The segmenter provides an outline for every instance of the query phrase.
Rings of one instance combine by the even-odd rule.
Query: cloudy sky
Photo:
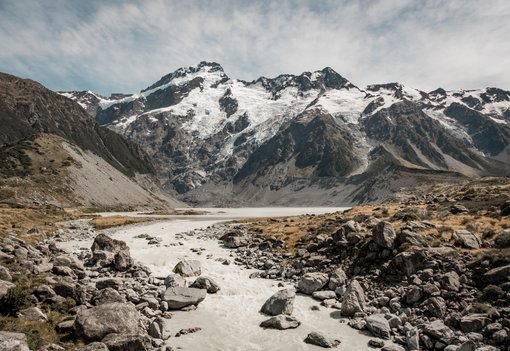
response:
[[[262,1],[220,0],[216,1],[156,0],[111,1],[81,0],[0,0],[0,71],[34,79],[55,90],[92,90],[108,95],[112,92],[136,92],[179,67],[194,65],[203,60],[219,62],[230,77],[252,80],[262,76],[272,77],[282,73],[299,73],[329,66],[359,86],[367,84],[398,81],[423,90],[431,90],[440,86],[449,89],[495,86],[510,90],[510,0],[358,0]]]

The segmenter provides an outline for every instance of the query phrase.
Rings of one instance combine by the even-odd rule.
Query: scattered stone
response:
[[[368,343],[369,346],[375,348],[382,348],[384,345],[385,344],[383,340],[377,339],[370,339]]]
[[[337,340],[331,340],[328,338],[317,332],[310,332],[304,340],[305,343],[325,348],[332,348],[337,346],[341,343]]]
[[[274,316],[264,321],[260,324],[260,327],[265,328],[276,329],[280,330],[291,329],[297,328],[300,324],[300,323],[295,317],[287,315],[282,314]]]
[[[431,337],[439,340],[443,342],[447,343],[455,336],[452,330],[448,327],[440,320],[436,320],[429,323],[425,324],[423,328],[423,332],[427,335]]]
[[[0,265],[0,280],[10,282],[12,282],[12,278],[8,269],[8,268],[5,267]]]
[[[510,229],[504,229],[502,233],[498,234],[494,241],[494,243],[497,248],[510,248]],[[1,276],[0,277],[0,279],[3,279]]]
[[[151,337],[164,340],[168,339],[171,336],[169,326],[166,319],[159,317],[158,317],[153,320],[149,326],[148,333]]]
[[[336,299],[336,294],[334,291],[326,290],[324,291],[316,291],[312,293],[312,297],[316,299],[317,300],[322,301],[330,299]]]
[[[490,284],[496,284],[510,280],[510,265],[499,267],[490,270],[484,274],[483,275],[482,279],[486,282]]]
[[[453,271],[449,271],[451,272],[446,273],[441,277],[440,282],[442,287],[447,290],[458,292],[460,288],[461,284],[457,273]]]
[[[465,214],[469,213],[469,211],[465,206],[457,204],[450,206],[450,212],[453,214]]]
[[[472,332],[476,332],[482,330],[485,326],[489,324],[491,320],[484,314],[468,314],[470,315],[463,316],[460,321],[460,326],[462,330],[467,333]]]
[[[347,281],[347,276],[343,269],[339,268],[338,268],[331,274],[328,286],[329,289],[335,291],[337,288],[345,285]]]
[[[269,315],[274,316],[281,314],[291,315],[293,311],[293,305],[296,293],[294,289],[282,289],[277,292],[273,295],[265,302],[260,311],[265,314]]]
[[[9,289],[13,288],[16,286],[12,282],[0,280],[0,299],[4,297],[7,293]]]
[[[181,329],[175,336],[175,337],[179,337],[185,335],[197,332],[203,330],[199,327],[195,327],[191,328]]]

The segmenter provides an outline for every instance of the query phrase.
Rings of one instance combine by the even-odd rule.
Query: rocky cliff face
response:
[[[260,203],[270,203],[271,192],[287,187],[289,192],[318,183],[325,194],[334,188],[343,194],[336,199],[352,201],[357,193],[367,190],[369,176],[384,172],[401,172],[424,175],[471,176],[508,174],[510,157],[510,93],[496,88],[467,91],[447,91],[440,89],[427,93],[395,83],[375,85],[359,88],[330,68],[314,72],[306,72],[298,76],[285,74],[272,79],[263,77],[251,82],[229,78],[218,63],[203,62],[194,67],[182,68],[162,78],[137,94],[103,98],[91,93],[64,93],[69,97],[82,103],[98,122],[132,140],[149,154],[165,187],[180,193],[182,198],[200,203],[217,189],[229,194],[227,202],[240,203],[252,187],[269,196]],[[393,167],[392,171],[386,162],[389,154]],[[400,174],[394,174],[396,179],[406,181]],[[381,199],[375,195],[362,201]]]

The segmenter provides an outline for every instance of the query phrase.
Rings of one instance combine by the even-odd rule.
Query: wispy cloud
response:
[[[163,75],[182,66],[194,65],[203,60],[220,62],[229,76],[248,80],[285,73],[299,73],[330,66],[357,85],[393,81],[399,81],[421,89],[497,86],[510,90],[510,41],[506,38],[510,32],[510,2],[506,0],[402,0],[246,1],[183,1],[72,1],[0,0],[0,70],[40,81],[52,89],[89,89],[105,93],[121,91],[133,92],[145,87]]]

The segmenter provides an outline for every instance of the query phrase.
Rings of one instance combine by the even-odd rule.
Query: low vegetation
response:
[[[153,217],[135,217],[123,216],[120,215],[116,216],[96,217],[91,220],[92,227],[97,230],[101,230],[116,227],[140,223],[155,221],[157,221],[160,219]]]

